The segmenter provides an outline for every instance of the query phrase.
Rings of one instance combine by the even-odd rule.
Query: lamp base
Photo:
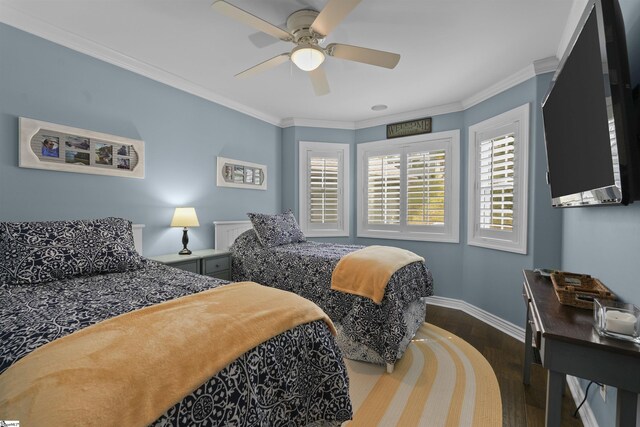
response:
[[[187,227],[184,227],[183,232],[182,242],[183,244],[183,249],[179,251],[178,255],[188,255],[192,254],[192,251],[187,248],[188,243],[189,241],[187,231]]]

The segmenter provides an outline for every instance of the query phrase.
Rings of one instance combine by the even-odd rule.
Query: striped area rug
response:
[[[502,427],[502,408],[500,392],[496,376],[487,360],[472,346],[460,338],[443,329],[424,322],[401,360],[397,362],[393,374],[386,374],[385,367],[350,360],[346,360],[350,381],[350,391],[354,412],[354,419],[342,426],[401,426],[456,427],[460,426],[487,427]]]

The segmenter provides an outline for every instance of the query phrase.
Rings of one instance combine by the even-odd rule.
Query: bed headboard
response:
[[[214,221],[215,239],[215,249],[228,250],[238,236],[247,230],[252,229],[252,223],[248,220],[241,220],[237,221]]]
[[[146,226],[143,224],[132,224],[132,229],[134,241],[134,245],[137,251],[142,256],[142,252],[143,228]]]

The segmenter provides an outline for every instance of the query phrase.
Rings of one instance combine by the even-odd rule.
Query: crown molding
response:
[[[163,69],[153,66],[95,42],[84,38],[27,14],[3,3],[0,12],[0,22],[42,38],[49,41],[87,55],[148,78],[231,109],[260,120],[278,126],[281,119],[251,108],[218,94],[209,89],[183,78]]]
[[[558,57],[552,56],[543,59],[537,60],[533,62],[533,66],[535,75],[546,74],[544,73],[555,72],[559,64]]]
[[[519,84],[524,82],[538,75],[552,71],[557,68],[558,62],[557,58],[552,56],[541,60],[537,60],[511,75],[481,91],[463,100],[462,104],[465,110],[484,101]]]
[[[355,130],[354,122],[342,121],[321,120],[301,118],[287,118],[280,121],[279,125],[281,128],[285,128],[294,126],[298,127],[310,127],[325,128],[338,129]]]
[[[355,122],[355,129],[362,129],[390,123],[414,119],[418,117],[425,117],[439,115],[461,111],[464,109],[460,102],[455,102],[453,103],[420,109],[371,119]]]
[[[352,130],[362,129],[415,118],[439,115],[465,110],[537,75],[555,70],[558,62],[555,56],[536,61],[493,85],[461,101],[443,105],[424,108],[355,122],[347,121],[321,120],[294,117],[282,119],[250,107],[222,96],[207,88],[183,78],[163,69],[151,65],[55,26],[47,22],[33,17],[4,3],[0,9],[0,21],[8,25],[55,43],[180,90],[207,100],[257,119],[282,128],[297,126]],[[587,0],[576,0],[572,9],[566,33],[571,25],[574,12],[580,17],[583,8],[577,4],[586,4]]]

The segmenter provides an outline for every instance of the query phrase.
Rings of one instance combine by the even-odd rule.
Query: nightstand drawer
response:
[[[229,270],[230,266],[230,261],[228,255],[224,255],[219,257],[204,259],[204,270],[203,274],[209,275],[226,270]]]
[[[198,263],[199,264],[197,259],[193,259],[195,260],[191,260],[182,262],[177,262],[169,264],[170,266],[184,270],[190,272],[200,274],[199,267]]]
[[[210,274],[209,276],[224,280],[231,281],[231,275],[229,270],[225,270],[221,272],[217,272],[213,274]]]

